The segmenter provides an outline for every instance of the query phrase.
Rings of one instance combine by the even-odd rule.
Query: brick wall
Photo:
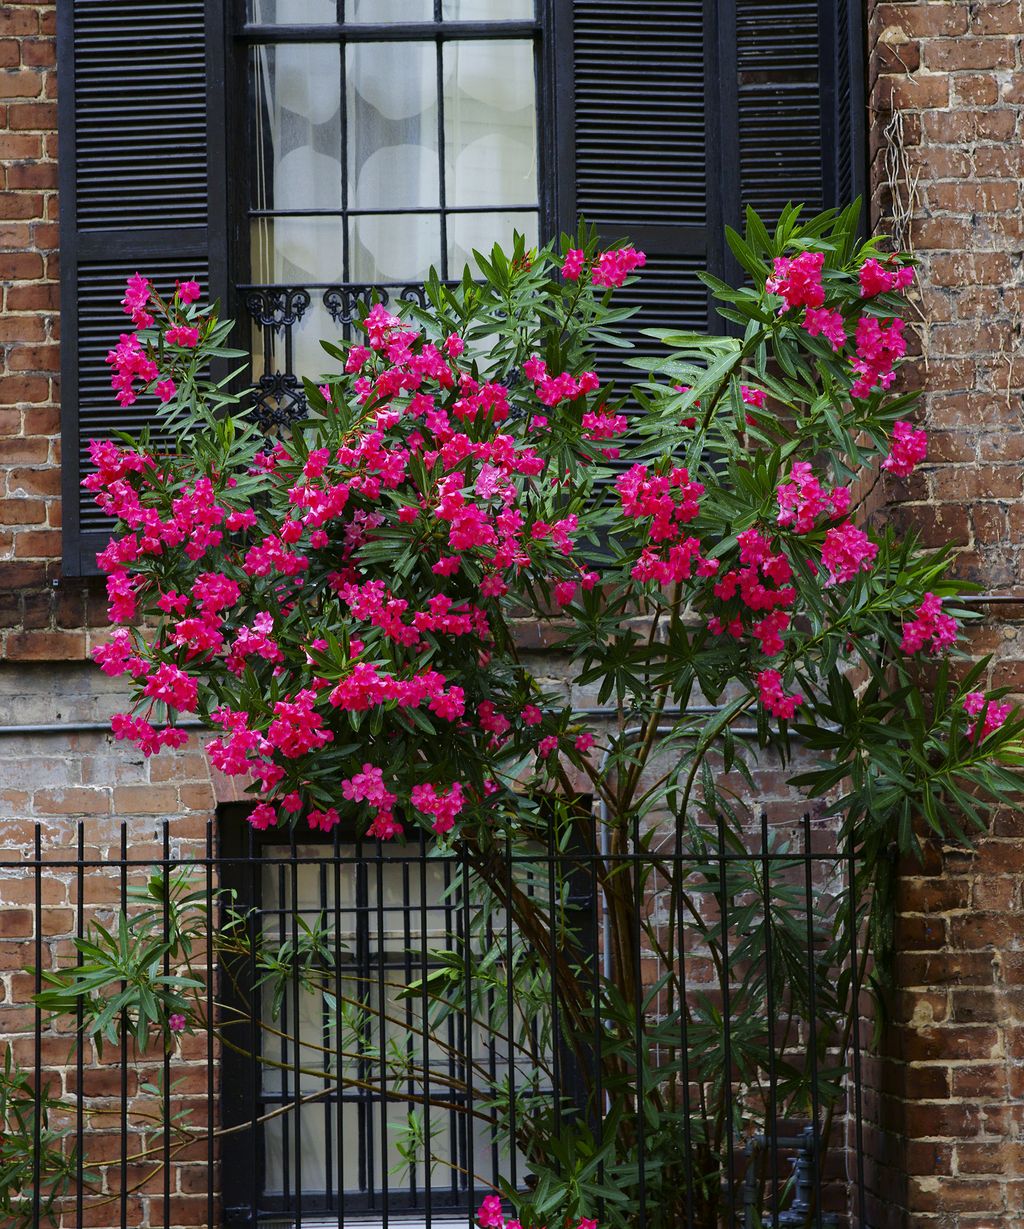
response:
[[[873,181],[876,219],[918,255],[921,271],[914,305],[921,356],[913,377],[926,391],[923,414],[931,436],[930,464],[892,494],[924,529],[930,544],[953,543],[960,572],[992,592],[1024,592],[1021,569],[1024,538],[1022,392],[1024,388],[1024,222],[1021,212],[1024,5],[1017,3],[919,2],[874,4],[870,23]],[[1020,1229],[1024,1224],[1024,847],[1024,821],[1015,814],[1001,817],[973,853],[928,844],[924,863],[905,866],[900,895],[897,1019],[888,1034],[881,1152],[896,1163],[880,1180],[879,1195],[905,1210],[896,1220],[909,1229]],[[995,654],[994,679],[1024,689],[1024,605],[998,605],[972,640],[975,651]]]
[[[41,580],[45,562],[60,555],[58,370],[59,366],[57,176],[54,5],[33,3],[0,7],[0,146],[0,282],[4,294],[0,322],[0,357],[3,363],[0,402],[0,561],[19,564],[0,571],[6,614],[12,582]]]

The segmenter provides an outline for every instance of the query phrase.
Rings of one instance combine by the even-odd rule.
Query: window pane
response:
[[[247,0],[246,11],[247,22],[258,24],[317,24],[328,23],[332,24],[336,21],[337,11],[335,0]]]
[[[340,208],[342,199],[340,78],[341,74],[340,49],[336,46],[300,44],[253,48],[251,61],[254,123],[253,177],[254,207],[280,209]]]
[[[513,229],[525,234],[528,247],[538,243],[538,218],[536,212],[496,212],[450,215],[448,219],[448,236],[449,270],[452,277],[460,277],[463,266],[468,263],[475,269],[472,257],[473,248],[486,255],[495,243],[499,243],[507,252],[511,247]]]
[[[350,247],[350,280],[360,283],[422,281],[427,275],[431,266],[440,266],[440,220],[437,214],[396,216],[379,214],[353,217],[349,221]]]
[[[534,18],[534,0],[443,0],[442,15],[445,20],[459,21],[530,20]]]
[[[265,218],[255,218],[251,225],[251,255],[252,281],[256,284],[283,284],[301,286],[311,283],[328,284],[343,280],[343,221],[339,218],[311,217]]]
[[[536,100],[533,47],[528,41],[471,41],[448,43],[444,48],[444,89],[446,188],[448,205],[529,205],[537,201],[536,142]]]
[[[433,0],[346,0],[345,13],[346,21],[358,24],[372,23],[409,22],[433,21]]]
[[[438,205],[439,190],[436,50],[431,43],[355,43],[347,48],[347,96],[349,207],[357,209],[388,209]]]

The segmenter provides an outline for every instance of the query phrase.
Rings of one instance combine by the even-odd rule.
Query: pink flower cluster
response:
[[[909,654],[916,653],[928,644],[933,653],[937,653],[954,644],[958,634],[958,626],[954,617],[941,613],[941,598],[928,591],[915,612],[915,618],[903,626],[902,651]]]
[[[786,693],[783,687],[782,676],[777,670],[767,669],[757,675],[758,694],[760,702],[767,711],[777,718],[788,720],[792,719],[797,709],[804,701],[804,697],[798,693]]]
[[[600,387],[600,380],[594,371],[585,371],[577,378],[567,371],[554,376],[548,375],[546,363],[534,354],[523,366],[524,374],[534,383],[537,397],[545,406],[553,407],[565,400],[573,400],[587,393],[595,391]]]
[[[158,730],[143,718],[137,718],[125,713],[118,713],[111,718],[111,729],[116,739],[130,741],[141,750],[146,757],[158,753],[163,747],[180,748],[185,746],[188,740],[188,732],[168,725]]]
[[[410,798],[412,804],[421,811],[433,817],[432,828],[436,834],[442,835],[451,831],[465,804],[462,788],[460,782],[456,782],[447,790],[440,790],[432,784],[420,784],[412,787]]]
[[[909,422],[898,421],[893,424],[893,435],[891,448],[889,453],[882,463],[882,468],[900,477],[909,476],[917,465],[924,461],[927,455],[928,438],[926,430],[914,428]]]
[[[827,530],[822,547],[822,560],[831,575],[825,586],[848,582],[859,572],[871,570],[878,551],[878,545],[873,543],[863,531],[848,521]]]
[[[826,490],[815,476],[809,462],[793,462],[788,480],[777,487],[777,499],[779,507],[778,524],[798,534],[808,534],[816,527],[819,517],[824,516],[834,520],[846,515],[849,509],[851,496],[848,488],[842,487]]]
[[[524,1229],[518,1219],[505,1219],[500,1197],[496,1195],[491,1195],[484,1198],[476,1214],[477,1223],[483,1229]],[[565,1218],[565,1229],[598,1229],[598,1220],[581,1217],[575,1223],[569,1218]],[[531,1225],[527,1229],[534,1229]]]
[[[398,797],[384,786],[382,769],[365,762],[360,772],[341,782],[342,793],[347,800],[355,802],[366,802],[373,812],[373,819],[367,834],[382,839],[390,839],[402,832],[401,826],[394,817],[393,809]]]
[[[980,732],[978,735],[979,741],[986,738],[1005,723],[1012,710],[1011,704],[1005,703],[1001,704],[988,699],[982,692],[972,692],[967,694],[963,702],[963,709],[971,716],[977,717],[984,714]],[[974,738],[978,722],[971,722],[965,727],[969,738]]]
[[[884,292],[899,291],[907,288],[912,284],[914,275],[912,267],[897,267],[886,269],[876,258],[868,258],[859,270],[859,279],[861,294],[865,298],[872,297]]]
[[[630,247],[603,252],[592,269],[591,277],[593,285],[611,288],[621,287],[628,275],[638,268],[644,267],[646,260],[646,254]]]
[[[121,335],[118,345],[108,352],[105,362],[115,368],[110,381],[115,390],[119,404],[126,408],[135,403],[138,395],[134,385],[136,378],[146,384],[155,380],[160,372],[157,365],[143,348],[138,336],[134,333]]]
[[[887,391],[895,378],[894,366],[896,361],[905,355],[907,344],[903,334],[904,322],[899,318],[892,319],[888,325],[881,323],[876,317],[862,316],[856,327],[856,355],[851,361],[856,377],[850,391],[854,398],[866,398],[876,386]]]
[[[768,292],[782,297],[784,301],[783,311],[802,306],[809,308],[819,308],[825,303],[825,293],[822,283],[822,275],[825,253],[805,251],[792,258],[775,257],[773,267],[773,275],[766,280],[765,287]]]

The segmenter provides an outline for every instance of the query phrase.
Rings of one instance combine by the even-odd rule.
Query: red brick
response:
[[[0,252],[0,279],[7,280],[23,279],[27,280],[40,277],[43,272],[43,264],[41,256],[32,252],[11,253],[7,252]]]
[[[0,98],[11,99],[19,97],[37,97],[42,93],[43,85],[43,73],[27,68],[14,69],[0,70]]]
[[[999,3],[975,3],[971,5],[971,33],[979,35],[1004,34],[1020,35],[1024,30],[1020,6],[1017,0],[1003,0]]]
[[[85,657],[85,636],[83,632],[69,631],[33,631],[8,634],[3,651],[9,661],[47,661],[80,660]],[[45,537],[59,546],[60,534],[50,531],[39,531],[36,536]],[[32,536],[23,533],[18,538]]]
[[[22,41],[21,46],[22,63],[32,66],[49,67],[56,64],[56,48],[54,42],[49,39],[31,39]]]
[[[997,37],[976,38],[929,38],[923,42],[924,60],[929,69],[940,72],[961,71],[967,69],[989,69],[1014,67],[1016,62],[1015,46],[1011,39]]]
[[[931,37],[966,33],[968,26],[968,10],[965,5],[957,3],[927,4],[908,3],[878,3],[874,10],[874,21],[881,27],[894,27],[903,34],[915,37]]]
[[[45,495],[54,496],[61,494],[61,477],[58,469],[27,469],[12,469],[7,476],[8,491],[12,494],[23,494],[29,496]]]
[[[7,357],[8,369],[12,371],[60,371],[60,351],[56,344],[36,346],[20,346],[12,348]],[[3,260],[3,254],[0,254],[0,265]]]
[[[57,120],[55,103],[45,102],[43,103],[27,103],[11,105],[8,112],[9,127],[14,130],[47,131],[55,128]]]

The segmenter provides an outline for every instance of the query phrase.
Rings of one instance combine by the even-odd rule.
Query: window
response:
[[[463,1224],[499,1174],[521,1186],[525,1166],[500,1150],[489,1123],[494,1092],[506,1086],[524,1117],[533,1102],[549,1113],[553,1088],[560,1088],[565,1104],[581,1104],[567,1047],[555,1061],[558,1016],[549,1003],[548,953],[538,953],[516,933],[459,856],[434,857],[423,835],[402,847],[345,837],[291,844],[282,833],[255,834],[245,824],[243,807],[224,808],[220,857],[222,882],[234,892],[234,910],[222,915],[221,931],[238,950],[221,968],[219,998],[227,1015],[223,1064],[225,1125],[237,1129],[224,1140],[223,1193],[228,1224],[336,1223],[338,1215],[376,1221],[391,1215]],[[569,863],[542,847],[507,871],[519,889],[545,903],[557,898],[560,927],[573,915],[591,955],[596,951],[596,911],[586,860]],[[513,1010],[506,984],[510,965],[529,988],[532,1015]],[[459,970],[469,958],[479,965],[486,955],[490,978],[474,980],[472,997],[465,1000]],[[229,1023],[234,1010],[260,1020],[263,1028]],[[415,1115],[419,1137],[409,1131],[409,1114]]]
[[[374,291],[383,301],[414,294],[433,266],[443,278],[459,275],[473,252],[518,229],[534,244],[541,234],[538,141],[538,63],[542,27],[531,0],[248,0],[240,40],[245,44],[246,134],[238,177],[245,194],[245,226],[235,264],[240,296],[251,318],[257,412],[268,425],[303,413],[300,373],[315,374],[325,365],[318,341],[346,329],[357,301]]]
[[[467,250],[515,225],[544,239],[585,215],[609,242],[627,236],[650,254],[644,276],[627,296],[644,310],[636,326],[708,327],[708,303],[695,272],[733,273],[721,238],[725,223],[739,224],[748,201],[771,216],[792,196],[815,208],[848,200],[865,182],[864,0],[781,0],[768,14],[761,0],[303,0],[80,0],[58,7],[61,166],[62,372],[65,574],[90,572],[107,535],[104,520],[79,487],[87,439],[119,427],[137,429],[155,409],[140,402],[125,413],[112,400],[104,355],[123,324],[119,303],[125,279],[138,268],[162,281],[193,274],[235,315],[257,320],[255,375],[269,408],[288,410],[319,334],[341,331],[351,317],[356,289],[377,283],[399,298],[432,260],[456,272]]]

